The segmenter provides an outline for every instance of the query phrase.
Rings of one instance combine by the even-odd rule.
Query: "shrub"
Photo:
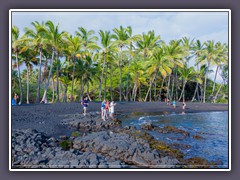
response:
[[[69,140],[62,140],[64,141],[60,141],[59,145],[60,143],[60,147],[61,147],[65,150],[69,150],[72,146],[72,142]]]
[[[80,136],[80,133],[76,131],[72,132],[71,135],[72,137],[76,137]]]

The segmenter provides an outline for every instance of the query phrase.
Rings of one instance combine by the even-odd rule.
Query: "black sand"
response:
[[[53,104],[26,105],[16,106],[12,106],[11,119],[11,123],[12,129],[24,129],[28,128],[35,129],[40,132],[43,132],[50,136],[52,135],[56,136],[63,135],[69,135],[69,130],[65,126],[60,124],[61,120],[63,120],[65,115],[72,114],[81,113],[83,112],[82,107],[80,103],[57,103]],[[163,102],[116,102],[115,111],[118,116],[125,114],[144,113],[148,114],[155,113],[180,113],[182,112],[182,103],[177,103],[177,107],[175,108]],[[228,111],[228,104],[216,104],[204,103],[206,104],[198,103],[187,103],[185,113],[205,112],[214,111]],[[91,112],[100,111],[101,102],[91,102],[86,112]]]

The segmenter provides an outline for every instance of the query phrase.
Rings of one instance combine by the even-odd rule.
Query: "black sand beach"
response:
[[[82,107],[80,103],[57,103],[55,104],[42,104],[36,105],[32,104],[30,105],[12,106],[12,118],[11,122],[12,126],[12,129],[16,129],[31,128],[38,130],[39,132],[43,132],[49,135],[55,134],[59,134],[59,135],[64,133],[64,128],[58,123],[63,119],[65,115],[68,115],[78,113],[82,113]],[[182,113],[182,103],[177,103],[177,107],[175,108],[163,102],[116,102],[117,104],[115,107],[115,112],[119,117],[122,115],[140,113],[174,113]],[[185,113],[205,112],[216,111],[228,111],[228,104],[218,104],[204,103],[206,104],[198,103],[187,103]],[[100,110],[101,102],[90,102],[87,112],[95,112]]]

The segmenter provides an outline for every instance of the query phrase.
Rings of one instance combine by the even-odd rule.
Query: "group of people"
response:
[[[185,110],[186,106],[186,104],[184,100],[182,104],[182,109]],[[173,107],[176,108],[176,101],[175,98],[172,102]],[[166,105],[170,105],[170,100],[169,99],[165,99],[165,102],[168,104]]]
[[[101,104],[101,116],[103,120],[103,121],[107,121],[105,120],[109,118],[107,117],[113,118],[114,110],[114,106],[117,104],[113,102],[115,101],[111,101],[111,102],[110,104],[108,100],[103,100]]]
[[[114,106],[117,104],[113,102],[115,101],[111,101],[111,102],[110,104],[108,100],[103,100],[101,104],[101,116],[104,122],[105,121],[110,117],[111,118],[113,118],[114,112]],[[83,107],[83,113],[85,117],[87,109],[87,108],[89,105],[88,99],[86,96],[82,101],[81,103]]]

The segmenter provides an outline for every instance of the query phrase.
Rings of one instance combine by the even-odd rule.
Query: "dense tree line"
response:
[[[80,102],[85,95],[96,101],[104,99],[111,99],[119,101],[158,101],[167,98],[171,100],[184,101],[184,100],[204,102],[227,102],[228,92],[228,45],[210,40],[203,42],[185,37],[181,39],[172,40],[168,43],[164,42],[153,30],[143,34],[134,35],[131,27],[123,27],[115,28],[111,31],[102,31],[96,32],[79,27],[73,36],[65,31],[60,31],[59,26],[50,21],[40,23],[36,21],[31,23],[31,28],[27,27],[24,30],[24,34],[20,37],[19,29],[15,26],[12,26],[12,93],[17,92],[19,95],[19,104],[23,103],[58,102]],[[211,72],[213,67],[216,67],[214,81],[210,80],[208,77]],[[217,73],[223,80],[223,84],[216,83]],[[25,64],[24,68],[20,73],[20,65]],[[190,61],[195,61],[194,66],[190,66]]]

